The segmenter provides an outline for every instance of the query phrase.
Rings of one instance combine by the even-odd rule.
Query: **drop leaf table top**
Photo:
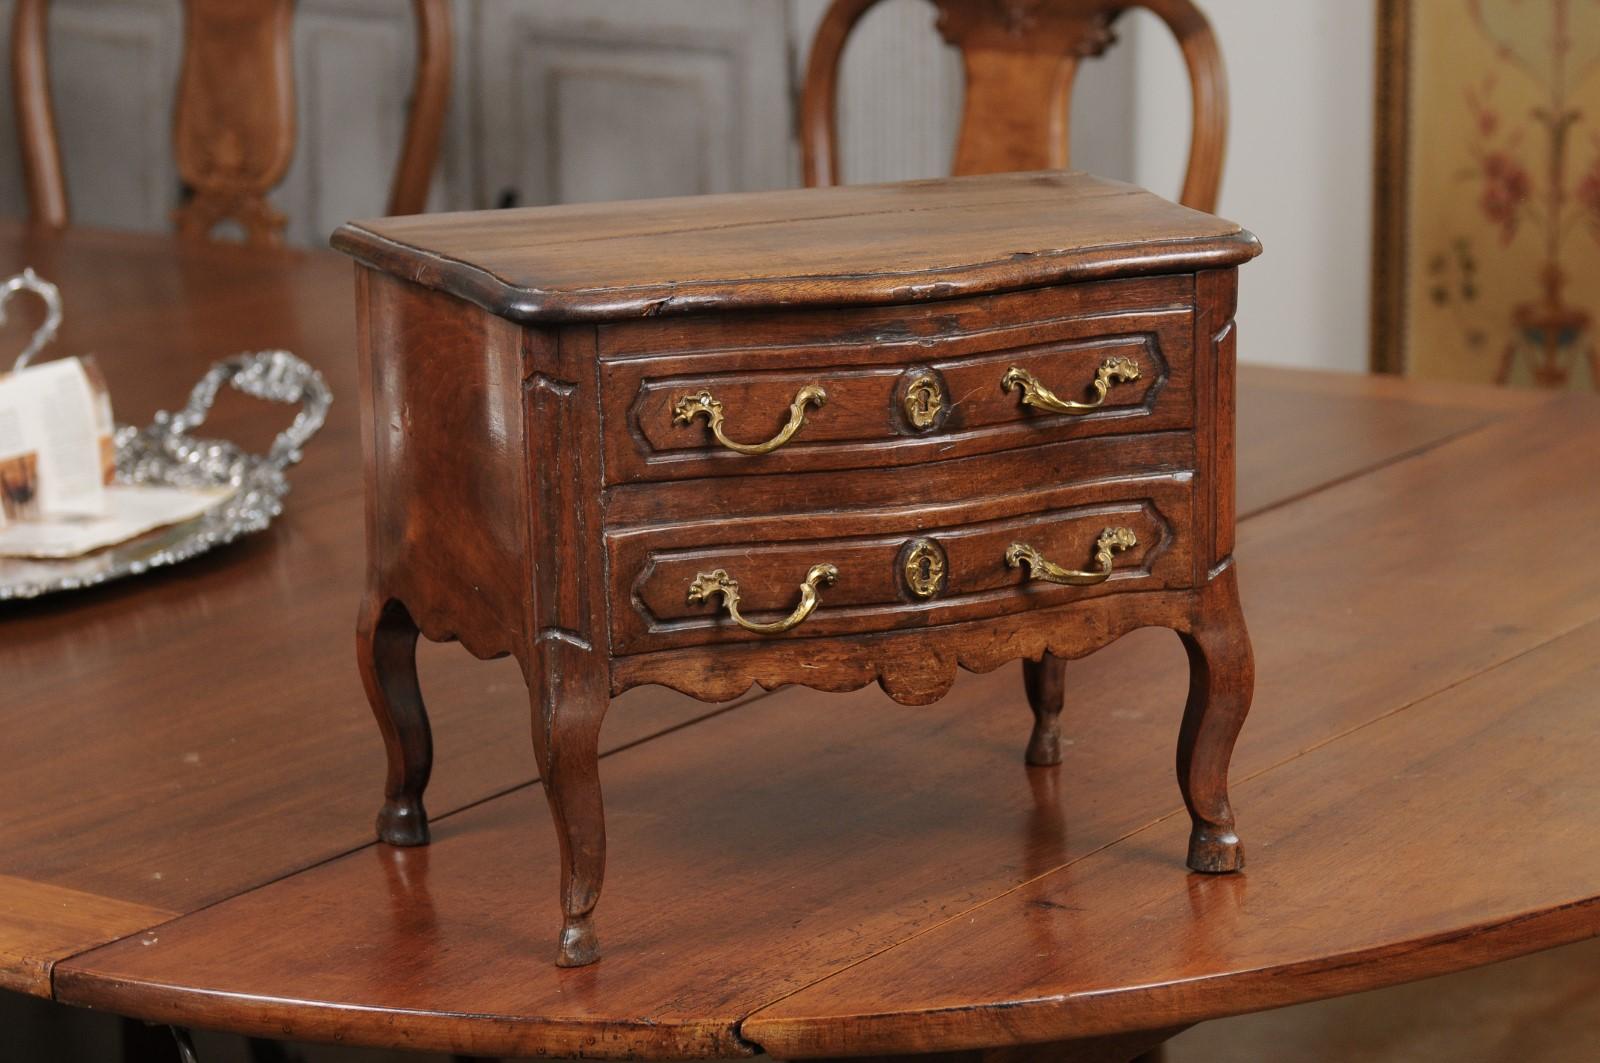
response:
[[[1012,670],[965,677],[935,706],[899,707],[874,688],[839,696],[789,689],[713,707],[649,686],[618,698],[602,736],[617,863],[607,920],[619,930],[600,965],[559,971],[521,918],[529,881],[556,879],[540,790],[530,774],[521,677],[509,660],[483,665],[452,646],[424,646],[423,681],[451,711],[438,736],[433,786],[434,845],[409,852],[372,844],[369,803],[384,762],[351,659],[352,608],[362,580],[362,508],[349,264],[333,254],[182,246],[162,237],[77,230],[55,235],[0,222],[0,274],[31,265],[62,287],[68,307],[61,349],[98,352],[124,422],[176,404],[207,362],[242,349],[286,346],[322,369],[336,394],[332,419],[293,473],[288,511],[268,533],[166,573],[1,613],[0,987],[140,1017],[275,1036],[501,1055],[821,1057],[942,1052],[1048,1042],[1138,1050],[1170,1030],[1213,1017],[1335,995],[1489,962],[1600,934],[1600,729],[1600,556],[1589,547],[1600,510],[1600,402],[1258,368],[1240,372],[1239,558],[1257,658],[1256,706],[1233,759],[1234,799],[1251,821],[1252,863],[1241,876],[1187,875],[1169,857],[1187,826],[1167,761],[1187,667],[1176,637],[1146,629],[1071,667],[1060,769],[1022,769]],[[248,443],[270,440],[279,411],[229,397],[210,425]]]

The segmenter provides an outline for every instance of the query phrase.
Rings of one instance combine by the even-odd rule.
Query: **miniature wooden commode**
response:
[[[341,227],[332,242],[356,258],[367,489],[368,585],[358,629],[359,665],[388,750],[388,778],[377,830],[390,844],[424,844],[431,738],[413,662],[417,635],[460,642],[477,657],[516,656],[529,685],[536,757],[560,842],[562,926],[557,963],[582,966],[600,957],[593,919],[606,859],[597,738],[611,696],[653,682],[708,700],[732,699],[756,683],[845,691],[876,680],[897,702],[928,704],[949,691],[959,666],[981,672],[1020,658],[1034,718],[1027,763],[1056,763],[1063,664],[1144,625],[1176,629],[1188,650],[1193,677],[1177,743],[1178,779],[1193,820],[1188,866],[1223,873],[1243,864],[1226,789],[1227,764],[1251,698],[1254,668],[1233,572],[1236,267],[1260,251],[1249,232],[1132,187],[1076,173],[1041,172],[861,187],[384,219]]]

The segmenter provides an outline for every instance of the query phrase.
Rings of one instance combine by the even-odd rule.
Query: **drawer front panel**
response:
[[[611,559],[613,651],[618,655],[707,643],[877,632],[956,622],[1057,605],[1101,594],[1186,587],[1192,583],[1192,477],[1183,474],[1066,487],[974,503],[953,511],[821,516],[789,521],[752,520],[620,533],[607,536]],[[720,573],[737,582],[739,611],[754,624],[772,624],[790,616],[802,600],[801,586],[815,565],[831,564],[838,574],[831,584],[817,584],[817,607],[785,634],[762,634],[746,630],[730,618],[722,595],[695,604],[689,591],[698,579]],[[1008,551],[1019,545],[1068,570],[1097,572],[1096,544],[1107,529],[1127,529],[1137,542],[1113,554],[1109,578],[1089,585],[1065,586],[1030,579],[1031,565],[1008,563]]]
[[[930,519],[949,524],[945,514],[965,514],[976,498],[1034,497],[1042,485],[1080,484],[1129,477],[1174,476],[1195,468],[1199,457],[1194,431],[1179,430],[1122,436],[1104,436],[1067,440],[1024,449],[957,458],[909,468],[885,466],[845,471],[798,472],[782,476],[744,475],[705,479],[615,485],[605,490],[605,520],[610,532],[688,523],[728,522],[785,516],[812,520],[817,512],[863,513],[916,505]]]
[[[736,348],[609,361],[603,365],[608,483],[901,465],[1000,451],[1064,439],[1192,427],[1193,421],[1193,312],[1183,305],[1073,316],[1048,317],[1041,293],[1020,293],[1002,325],[993,305],[945,320],[942,334],[910,338],[880,320],[875,343],[854,330],[827,342]],[[1023,401],[1028,389],[1007,374],[1015,370],[1068,401],[1099,406],[1061,413]],[[1126,379],[1126,368],[1108,377],[1102,366],[1137,366],[1137,379]],[[714,400],[723,439],[716,435],[705,399]],[[805,401],[806,388],[821,388],[825,399]],[[771,451],[757,454],[740,451],[765,443]],[[1096,380],[1105,380],[1103,398],[1096,392]]]

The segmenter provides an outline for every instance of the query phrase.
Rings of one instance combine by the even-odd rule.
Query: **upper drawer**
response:
[[[898,465],[954,458],[1085,436],[1185,428],[1193,425],[1192,284],[1182,277],[1081,285],[930,305],[794,315],[754,315],[631,329],[610,326],[601,333],[607,483]],[[1050,394],[1076,408],[1061,411],[1052,404]]]

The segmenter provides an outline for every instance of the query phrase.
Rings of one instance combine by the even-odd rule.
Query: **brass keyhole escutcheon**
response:
[[[913,426],[920,429],[930,427],[935,421],[939,412],[943,406],[943,398],[937,382],[930,377],[924,377],[915,381],[909,386],[905,402],[905,408],[908,419]]]
[[[911,541],[901,551],[902,574],[907,588],[914,597],[925,600],[936,596],[944,587],[947,570],[947,559],[943,550],[935,540],[923,538]]]
[[[913,429],[920,432],[935,428],[942,420],[947,407],[944,385],[939,375],[931,369],[909,369],[902,379],[899,390],[901,411],[907,424]]]

